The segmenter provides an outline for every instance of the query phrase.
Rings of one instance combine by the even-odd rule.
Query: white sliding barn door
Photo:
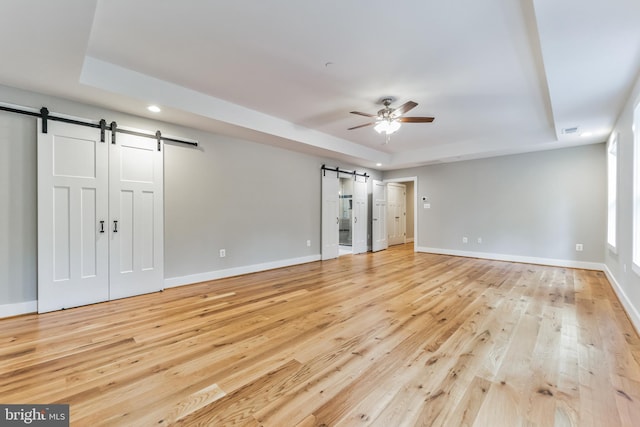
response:
[[[45,312],[162,290],[163,286],[163,156],[156,139],[118,133],[114,145],[108,131],[105,137],[106,142],[100,142],[100,129],[48,120],[48,133],[42,133],[40,120],[38,130],[38,312]]]
[[[387,186],[387,215],[388,245],[405,244],[406,228],[406,187],[404,184],[390,183]]]
[[[368,213],[367,204],[367,192],[366,181],[354,181],[353,199],[352,240],[353,254],[363,253],[367,251]]]
[[[386,215],[387,211],[386,186],[383,182],[374,180],[373,183],[373,196],[372,241],[372,251],[374,252],[387,249],[388,245],[386,224],[387,226]]]
[[[42,123],[38,120],[37,156],[38,170],[38,312],[45,312],[109,300],[108,242],[108,143],[100,141],[100,130],[52,121],[48,121],[48,134],[41,133]]]
[[[110,299],[115,299],[163,290],[163,157],[155,139],[118,133],[115,144],[110,144],[109,166],[110,208]]]
[[[321,190],[322,198],[322,210],[321,227],[322,243],[321,260],[337,258],[339,254],[339,180],[336,174],[331,172],[322,170],[322,186]]]

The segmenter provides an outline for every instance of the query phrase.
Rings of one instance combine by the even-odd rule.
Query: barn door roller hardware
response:
[[[356,171],[350,171],[342,169],[338,168],[340,167],[332,168],[326,167],[326,165],[322,165],[321,169],[323,172],[323,176],[327,175],[326,174],[326,171],[329,171],[336,172],[337,177],[339,177],[340,173],[352,175],[354,177],[354,181],[359,176],[361,176],[365,178],[365,182],[370,176],[366,173],[359,173]]]
[[[112,143],[116,144],[116,133],[124,133],[142,137],[158,139],[158,152],[161,148],[161,141],[179,143],[194,146],[198,146],[198,142],[163,136],[159,130],[152,134],[130,130],[122,128],[118,128],[115,120],[109,125],[106,124],[106,120],[102,119],[97,123],[79,120],[61,116],[51,115],[49,111],[46,107],[42,107],[39,111],[31,108],[5,104],[0,104],[0,111],[5,111],[35,117],[41,118],[42,122],[42,133],[48,133],[48,121],[58,121],[88,127],[100,129],[100,141],[105,142],[106,129],[112,131]]]

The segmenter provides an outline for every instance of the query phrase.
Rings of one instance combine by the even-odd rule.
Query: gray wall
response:
[[[418,247],[563,260],[594,262],[602,262],[605,240],[605,195],[606,189],[605,168],[606,164],[604,143],[572,148],[435,165],[384,173],[384,179],[418,175],[417,198],[428,196],[431,209],[422,209],[422,202],[418,206]],[[584,244],[584,252],[575,252],[575,243]],[[463,236],[469,237],[469,244],[462,243]]]
[[[35,300],[37,279],[37,220],[36,203],[37,199],[36,188],[36,131],[34,119],[0,111],[0,304]]]
[[[256,143],[203,133],[194,133],[202,146],[196,150],[179,146],[167,146],[165,152],[165,277],[170,278],[318,254],[320,250],[319,234],[320,220],[320,167],[322,162],[317,158]],[[219,249],[226,249],[226,258],[219,258]],[[306,246],[306,240],[311,240],[311,247]]]
[[[109,122],[114,119],[119,125],[154,131],[159,128],[164,134],[199,140],[198,148],[175,144],[165,144],[165,278],[175,278],[273,262],[283,262],[320,254],[320,169],[322,165],[366,172],[375,179],[381,179],[380,172],[354,167],[350,165],[252,142],[173,125],[70,101],[7,87],[0,86],[0,102],[36,108],[47,106],[52,113],[66,114],[93,120],[104,118]],[[0,111],[0,305],[33,301],[37,299],[37,268],[36,119]],[[220,258],[218,251],[226,248],[226,258]],[[372,184],[369,178],[368,187],[371,194]],[[311,247],[306,246],[306,240],[311,240]]]
[[[630,95],[629,99],[621,114],[613,132],[618,132],[618,147],[617,158],[618,162],[617,201],[617,246],[615,252],[607,248],[605,252],[605,263],[619,290],[624,294],[621,298],[635,323],[636,328],[640,331],[640,276],[632,270],[633,202],[633,141],[634,137],[632,129],[633,121],[633,109],[640,101],[640,77],[634,89]]]

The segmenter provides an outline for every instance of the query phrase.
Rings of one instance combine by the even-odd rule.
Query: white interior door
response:
[[[108,143],[100,142],[100,130],[54,121],[48,121],[48,133],[42,133],[42,122],[38,120],[37,146],[38,182],[38,312],[45,312],[109,300],[108,242]]]
[[[322,260],[337,258],[339,253],[339,180],[336,174],[322,170],[322,216],[321,220],[322,234],[322,247],[321,256]]]
[[[386,186],[383,182],[374,180],[373,183],[373,196],[372,241],[372,248],[373,252],[387,249],[388,245],[386,223],[387,203]]]
[[[392,183],[387,183],[387,218],[388,240],[388,245],[404,244],[406,235],[406,187],[404,184]]]
[[[109,166],[110,258],[110,299],[115,299],[163,290],[163,156],[155,139],[118,133],[115,144],[109,144]]]
[[[353,254],[363,253],[367,251],[368,214],[367,203],[367,189],[366,182],[357,180],[353,182],[354,187],[353,194],[353,201],[352,236],[352,242]]]

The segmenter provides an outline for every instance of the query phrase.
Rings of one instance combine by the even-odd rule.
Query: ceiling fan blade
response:
[[[352,130],[364,127],[370,126],[376,124],[376,122],[370,122],[372,123],[368,123],[364,124],[349,128],[346,130]]]
[[[359,115],[367,117],[377,117],[377,115],[373,114],[365,113],[356,111],[352,111],[349,113]]]
[[[408,101],[408,102],[393,110],[392,114],[395,118],[405,113],[414,108],[418,105],[417,103],[412,101]]]
[[[400,117],[396,119],[396,120],[400,122],[407,123],[430,123],[434,121],[434,117]]]

